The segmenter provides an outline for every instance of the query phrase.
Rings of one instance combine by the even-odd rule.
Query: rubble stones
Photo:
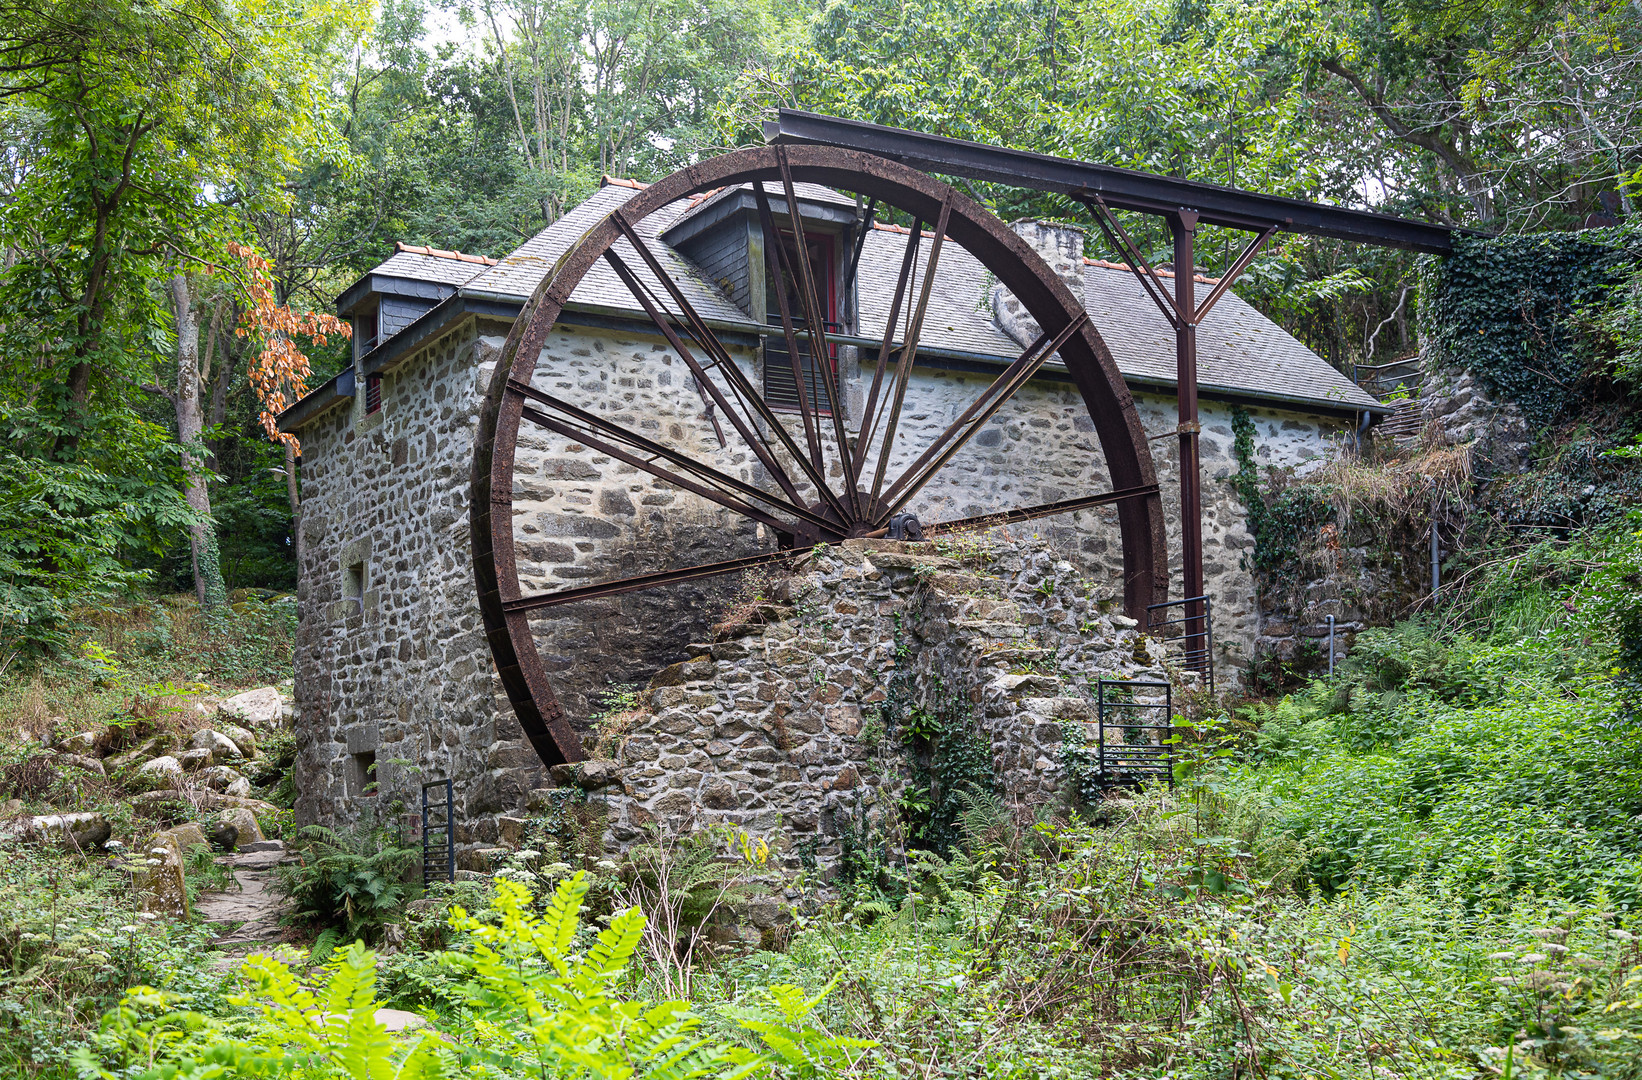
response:
[[[221,702],[218,707],[218,716],[224,718],[227,722],[250,728],[274,729],[283,726],[285,718],[285,704],[279,692],[275,687],[263,687],[233,696]]]
[[[232,832],[232,838],[227,845],[239,851],[245,851],[253,845],[267,842],[254,815],[250,810],[242,808],[232,808],[221,813],[218,818],[219,827]]]
[[[111,772],[137,765],[154,758],[165,750],[168,745],[168,738],[163,735],[155,735],[145,740],[136,747],[104,758],[105,769]]]
[[[90,731],[83,731],[63,738],[57,743],[55,748],[66,754],[92,756],[97,756],[97,735]]]
[[[238,745],[226,735],[213,729],[203,729],[194,733],[189,744],[190,750],[206,750],[210,753],[211,765],[221,765],[241,761],[246,757]]]
[[[55,764],[79,769],[99,775],[106,775],[105,767],[101,759],[68,752],[60,752],[54,759]]]
[[[95,849],[108,841],[112,834],[112,827],[106,816],[100,812],[83,812],[78,813],[37,816],[30,819],[25,827],[25,835],[39,843],[57,843],[81,851]]]
[[[182,765],[176,757],[165,755],[147,761],[137,768],[134,782],[139,786],[151,789],[162,788],[174,788],[183,780],[184,770]]]

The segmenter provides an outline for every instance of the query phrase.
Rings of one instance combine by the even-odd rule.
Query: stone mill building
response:
[[[354,326],[354,364],[288,409],[279,424],[302,442],[302,551],[297,672],[299,820],[346,823],[368,804],[413,810],[422,781],[453,779],[464,846],[482,845],[550,779],[519,730],[497,680],[475,597],[467,506],[476,417],[504,340],[530,294],[583,231],[641,189],[633,181],[607,180],[592,197],[499,261],[404,244],[339,298],[338,312]],[[743,824],[807,813],[776,790],[862,791],[846,740],[860,736],[867,683],[829,702],[819,685],[850,658],[792,660],[817,665],[814,720],[766,710],[738,728],[721,719],[739,700],[712,678],[752,679],[733,645],[706,652],[718,620],[758,587],[734,581],[680,589],[662,599],[586,601],[532,626],[560,701],[584,729],[610,686],[645,686],[671,664],[690,665],[639,698],[663,726],[698,723],[673,715],[692,699],[708,726],[631,743],[651,776],[690,774],[703,801]],[[1253,417],[1260,463],[1304,467],[1359,430],[1379,403],[1237,296],[1228,293],[1201,328],[1199,346],[1206,580],[1214,602],[1215,664],[1230,674],[1250,660],[1262,630],[1252,576],[1241,558],[1252,543],[1228,477],[1234,472],[1232,407]],[[578,585],[642,568],[706,563],[770,539],[730,529],[685,494],[572,442],[535,432],[521,437],[513,497],[521,577],[542,588]],[[537,363],[537,382],[589,409],[621,409],[660,443],[687,441],[702,412],[689,373],[614,273],[600,263],[577,287]],[[767,361],[782,348],[752,194],[732,187],[676,204],[640,223],[638,234],[773,404],[799,400],[791,368]],[[908,507],[924,521],[985,515],[998,506],[1053,502],[1105,487],[1089,417],[1053,360],[964,449],[951,474]],[[1013,226],[1074,291],[1118,362],[1149,433],[1170,530],[1177,520],[1173,333],[1126,267],[1086,258],[1078,229],[1029,220]],[[963,390],[1012,362],[1035,333],[1013,298],[964,250],[943,252],[904,411],[909,440],[942,427],[962,408]],[[1099,636],[1115,670],[1144,670],[1148,657],[1120,639],[1131,631],[1097,604],[1076,619],[1041,595],[1047,575],[1108,588],[1121,567],[1114,515],[1106,507],[1033,522],[996,554],[1014,591],[994,598],[1017,618]],[[870,220],[852,196],[802,183],[796,193],[814,275],[827,283],[825,321],[844,340],[882,335],[908,230]],[[858,549],[804,579],[845,608],[816,633],[873,635],[870,628],[846,626],[859,603],[836,592],[888,575],[873,604],[898,603],[901,571]],[[845,424],[857,423],[869,377],[857,346],[845,344],[835,358]],[[768,782],[739,789],[724,763],[743,757],[741,737],[774,746]],[[1001,770],[1040,787],[1046,753],[997,735]],[[662,793],[628,781],[613,820],[635,827]],[[1031,690],[988,668],[976,696],[992,703]],[[977,646],[940,638],[941,655],[979,672]],[[977,619],[958,585],[941,626]],[[1066,712],[1058,691],[1042,690],[1031,709]]]

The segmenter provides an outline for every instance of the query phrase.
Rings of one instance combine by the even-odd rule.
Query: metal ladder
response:
[[[1201,675],[1211,696],[1215,690],[1214,675],[1211,598],[1206,595],[1150,605],[1147,609],[1149,620],[1148,631],[1159,639],[1170,656],[1182,670]],[[1192,629],[1192,624],[1198,620],[1189,605],[1201,604],[1201,629]],[[1183,608],[1184,614],[1179,618],[1167,618],[1170,608]],[[1180,630],[1170,632],[1174,626]]]
[[[446,779],[422,784],[421,791],[422,845],[422,878],[424,885],[436,879],[454,883],[456,866],[456,848],[454,832],[454,806],[453,781]]]
[[[1103,788],[1138,783],[1149,776],[1164,778],[1173,787],[1174,747],[1169,741],[1172,733],[1172,685],[1166,681],[1099,680],[1097,687],[1098,754],[1100,783]],[[1162,702],[1136,700],[1140,696],[1156,698],[1161,691]],[[1116,741],[1107,737],[1108,728],[1117,733]],[[1152,691],[1141,696],[1136,691]]]

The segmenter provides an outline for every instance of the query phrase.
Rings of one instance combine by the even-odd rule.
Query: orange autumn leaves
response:
[[[333,333],[345,337],[352,335],[350,324],[332,315],[312,312],[298,312],[276,302],[268,260],[249,247],[230,241],[228,250],[245,264],[247,275],[245,286],[247,297],[235,335],[254,339],[262,346],[251,362],[248,379],[261,407],[259,419],[271,440],[288,444],[294,452],[301,452],[296,436],[278,431],[277,416],[306,393],[311,367],[307,357],[295,344],[294,337],[304,337],[322,347]]]

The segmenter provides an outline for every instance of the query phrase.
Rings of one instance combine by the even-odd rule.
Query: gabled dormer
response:
[[[771,286],[757,201],[750,186],[743,185],[700,196],[659,238],[702,270],[751,320],[773,327],[781,326],[781,296]],[[809,271],[818,288],[827,333],[854,334],[857,307],[850,264],[856,251],[855,241],[865,223],[865,210],[853,199],[820,185],[800,184],[794,188],[804,232]],[[800,400],[784,336],[779,330],[765,336],[764,397],[776,409],[796,409]],[[787,266],[797,266],[796,236],[787,202],[778,185],[766,185],[772,217],[786,247]],[[797,288],[788,273],[783,275],[789,313],[799,328],[808,328]],[[816,402],[815,366],[808,355],[807,343],[801,342],[800,366],[809,385],[809,399]],[[837,348],[829,361],[836,366]]]
[[[356,282],[337,299],[337,313],[353,326],[354,360],[363,357],[440,302],[455,293],[458,287],[497,261],[490,258],[453,251],[400,244],[393,255]]]

